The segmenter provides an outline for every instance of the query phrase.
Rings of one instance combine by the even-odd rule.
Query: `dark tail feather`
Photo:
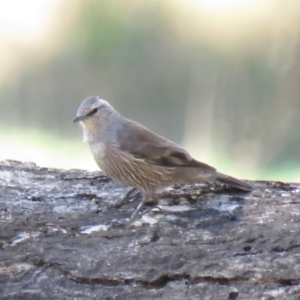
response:
[[[225,184],[238,189],[246,191],[250,191],[254,188],[251,185],[245,182],[235,178],[221,173],[217,173],[217,175],[215,178],[218,183]]]

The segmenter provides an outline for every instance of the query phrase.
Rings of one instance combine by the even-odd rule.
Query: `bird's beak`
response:
[[[75,123],[83,120],[84,118],[84,116],[77,116],[73,121],[73,123]]]
[[[78,116],[77,115],[73,121],[73,123],[75,123],[84,119],[86,117],[82,115]]]

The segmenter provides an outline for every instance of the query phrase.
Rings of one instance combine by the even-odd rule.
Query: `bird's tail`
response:
[[[243,181],[227,175],[221,173],[217,173],[215,177],[215,181],[218,183],[225,184],[238,189],[246,191],[250,191],[254,188],[251,185]]]

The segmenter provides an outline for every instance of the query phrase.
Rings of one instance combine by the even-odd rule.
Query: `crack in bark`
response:
[[[254,285],[257,284],[279,284],[283,286],[288,286],[299,285],[300,281],[292,278],[280,279],[273,278],[253,280],[253,278],[241,277],[226,278],[225,277],[199,276],[192,279],[191,275],[183,273],[174,275],[170,274],[165,274],[156,279],[150,281],[125,278],[121,278],[117,279],[105,277],[100,277],[90,278],[82,276],[76,276],[70,271],[62,268],[63,264],[47,262],[42,259],[37,259],[32,261],[32,264],[37,267],[45,267],[54,268],[70,280],[81,284],[96,285],[101,285],[109,287],[114,286],[140,286],[146,289],[161,289],[165,287],[168,283],[175,281],[184,281],[186,285],[193,285],[201,283],[210,283],[219,285],[224,286],[229,286],[233,284],[242,283],[246,283]]]

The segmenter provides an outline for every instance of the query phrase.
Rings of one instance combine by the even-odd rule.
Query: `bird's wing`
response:
[[[216,169],[206,164],[193,159],[188,152],[180,147],[176,144],[154,133],[136,122],[130,121],[123,130],[120,131],[118,141],[121,141],[118,146],[124,154],[133,156],[136,159],[141,159],[150,164],[173,168],[174,167],[192,167],[201,168],[210,171],[214,171]]]

